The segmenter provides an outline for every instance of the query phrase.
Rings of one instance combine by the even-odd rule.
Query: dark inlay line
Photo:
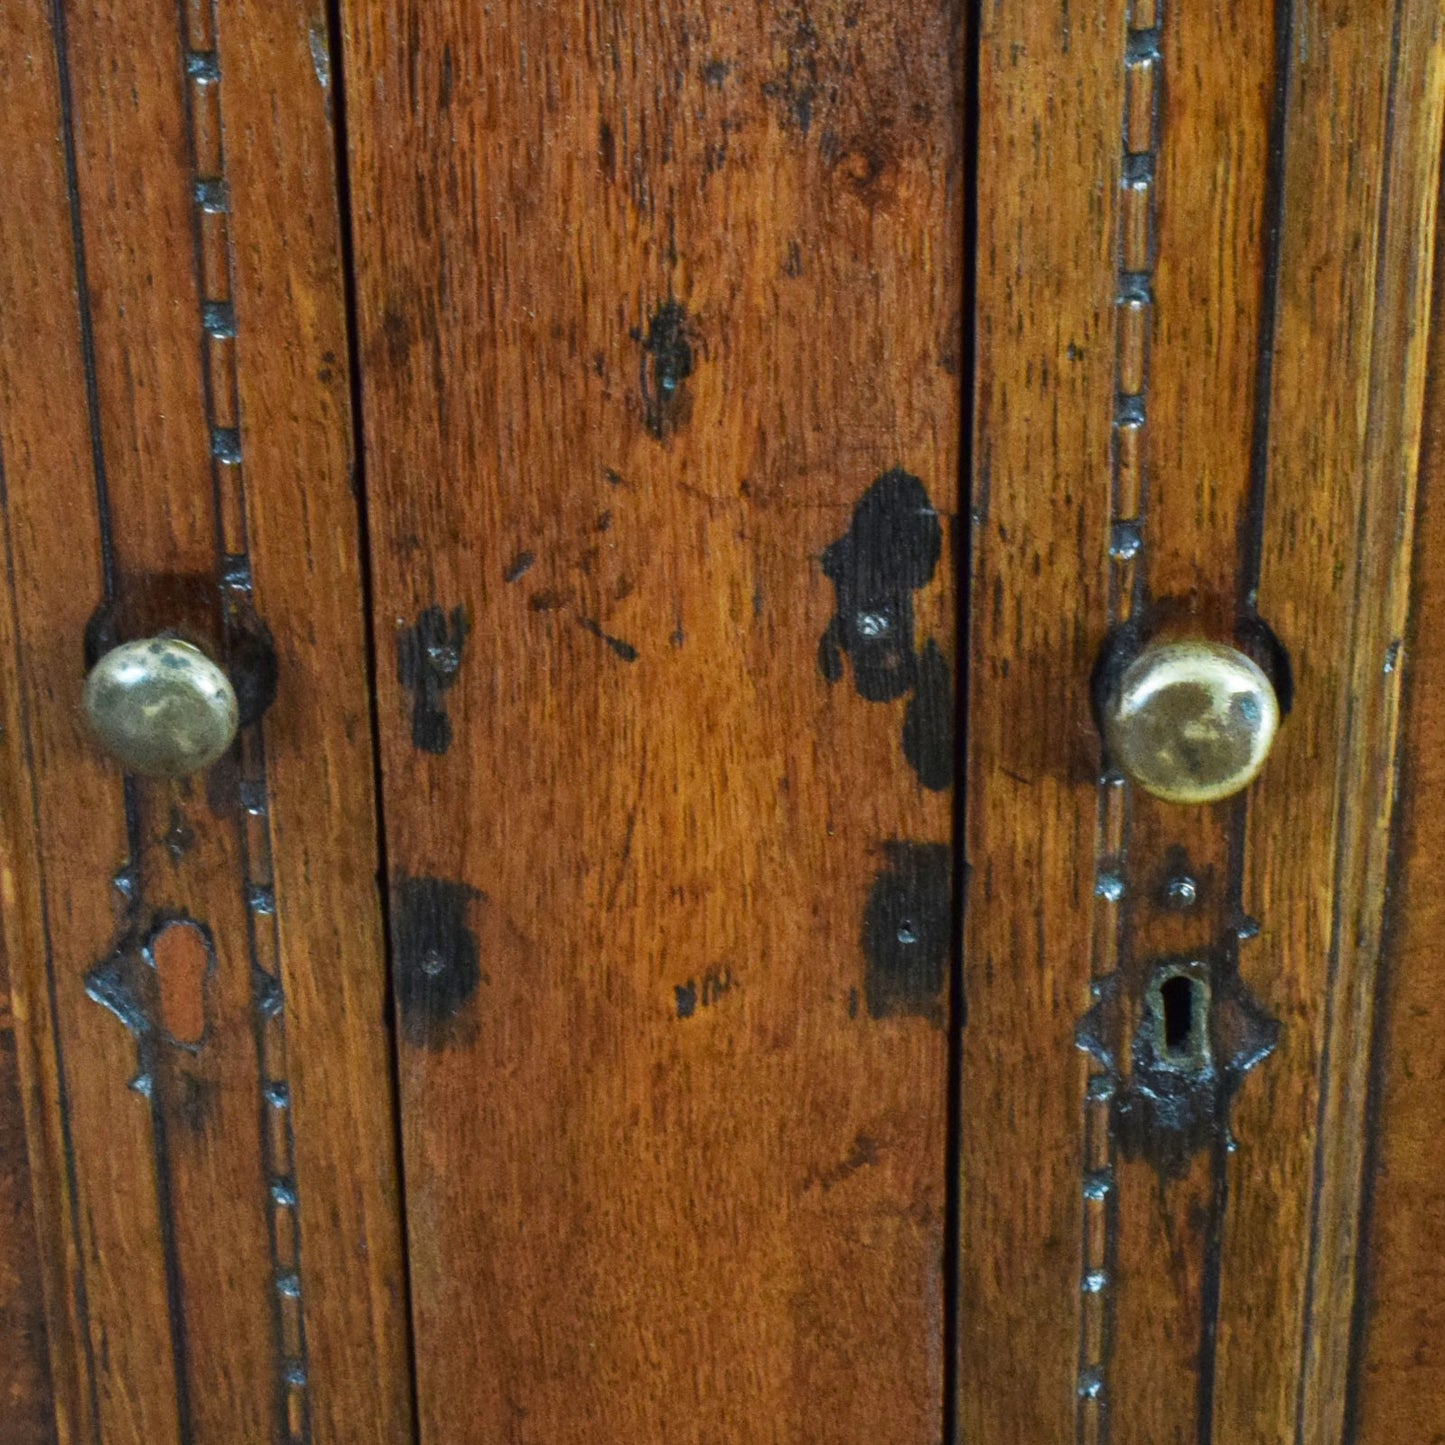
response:
[[[951,50],[962,57],[958,102],[961,118],[960,152],[966,180],[961,189],[961,286],[958,393],[960,436],[958,490],[949,554],[955,587],[954,750],[952,810],[952,911],[948,959],[947,1068],[943,1270],[944,1274],[942,1445],[960,1445],[959,1397],[961,1370],[962,1181],[965,1109],[963,1078],[967,1000],[963,942],[967,889],[966,839],[971,583],[975,427],[977,423],[977,333],[975,324],[979,241],[978,174],[982,48],[979,7],[958,5],[954,13],[963,34]]]
[[[1258,337],[1248,496],[1242,532],[1238,601],[1240,613],[1249,617],[1255,612],[1261,575],[1269,461],[1270,416],[1285,202],[1285,141],[1293,57],[1293,0],[1275,0],[1276,74],[1270,121],[1265,187],[1265,253]],[[1213,1439],[1217,1369],[1217,1340],[1222,1290],[1223,1236],[1228,1199],[1229,1124],[1226,1099],[1221,1099],[1220,1125],[1212,1153],[1213,1194],[1205,1242],[1201,1294],[1201,1334],[1197,1432],[1200,1445],[1210,1445]],[[1237,940],[1252,936],[1243,901],[1249,795],[1241,794],[1231,809],[1226,883],[1230,926],[1236,930]]]
[[[1213,1137],[1211,1155],[1212,1190],[1204,1249],[1204,1266],[1201,1284],[1202,1327],[1197,1398],[1198,1414],[1197,1434],[1200,1445],[1211,1445],[1213,1438],[1214,1407],[1217,1372],[1217,1334],[1222,1283],[1223,1232],[1228,1200],[1228,1158],[1229,1154],[1228,1087],[1226,1076],[1221,1069],[1216,1082],[1216,1117],[1219,1122]]]
[[[326,0],[325,9],[329,55],[331,112],[340,256],[345,311],[352,461],[351,492],[356,499],[363,636],[370,677],[374,684],[380,677],[375,621],[376,578],[374,570],[366,466],[364,391],[356,240],[352,228],[354,205],[349,159],[348,81],[341,0]],[[388,986],[384,991],[383,1007],[389,1041],[392,1084],[391,1125],[398,1218],[402,1221],[399,1257],[407,1364],[408,1406],[412,1423],[419,1418],[417,1330],[410,1247],[406,1221],[410,1219],[400,1084],[400,1039],[392,952],[395,936],[391,902],[391,867],[386,825],[379,687],[368,687],[371,743],[371,777],[378,870],[378,896],[383,945],[388,947]]]
[[[1258,338],[1249,491],[1243,534],[1240,579],[1240,606],[1244,612],[1254,612],[1261,575],[1269,457],[1270,418],[1282,242],[1285,208],[1285,141],[1289,92],[1293,66],[1293,0],[1275,0],[1276,77],[1271,113],[1264,203],[1265,227],[1265,255]]]
[[[1223,1273],[1223,1234],[1228,1198],[1229,1117],[1227,1096],[1219,1098],[1217,1114],[1220,1124],[1215,1136],[1211,1159],[1213,1191],[1205,1238],[1201,1290],[1201,1343],[1199,1373],[1197,1434],[1200,1445],[1212,1443],[1217,1375],[1217,1340]],[[1243,900],[1248,811],[1248,792],[1237,795],[1230,807],[1226,869],[1227,921],[1236,936],[1225,945],[1236,949],[1240,940],[1254,936],[1257,928],[1244,912]],[[1216,1087],[1224,1094],[1228,1084],[1222,1069]]]
[[[64,0],[51,0],[51,14],[62,117],[61,136],[64,152],[81,343],[99,523],[104,596],[106,603],[114,600],[116,589],[116,572],[111,508],[102,437],[95,346],[82,221],[74,124],[73,88],[70,74]]]
[[[160,1099],[160,1091],[152,1085],[149,1094],[152,1120],[158,1223],[161,1238],[174,1365],[179,1437],[183,1445],[191,1445],[195,1438],[191,1409],[184,1293],[175,1229],[167,1123]],[[154,1080],[156,1071],[154,1040],[142,1036],[137,1046],[141,1074]]]

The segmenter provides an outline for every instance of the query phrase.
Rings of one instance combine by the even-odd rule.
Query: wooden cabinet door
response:
[[[1404,776],[1429,775],[1428,681],[1443,665],[1437,639],[1408,622],[1415,486],[1427,365],[1442,101],[1442,24],[1436,4],[1119,3],[1084,6],[984,6],[980,32],[975,404],[963,950],[966,1003],[960,1119],[959,1419],[962,1439],[987,1441],[1272,1442],[1442,1438],[1438,1270],[1430,1245],[1443,1194],[1421,1159],[1419,1071],[1439,1071],[1440,1040],[1415,1014],[1440,972],[1428,955],[1420,809],[1400,860],[1411,883],[1394,933],[1387,926],[1401,680],[1421,677]],[[1172,631],[1249,645],[1269,628],[1293,677],[1293,706],[1259,782],[1235,799],[1193,809],[1163,803],[1125,782],[1101,754],[1089,699],[1106,638]],[[1167,1049],[1161,986],[1181,975],[1199,1005]],[[1373,1188],[1389,1236],[1363,1235]]]
[[[1445,1201],[1433,1138],[1442,1078],[1437,837],[1445,332],[1435,300],[1445,29],[1437,0],[1003,0],[527,3],[523,0],[11,0],[0,29],[0,1442],[622,1445],[1237,1445],[1445,1439]],[[1177,636],[1227,643],[1262,659],[1288,714],[1259,781],[1222,803],[1166,804],[1130,781],[1099,741],[1098,707],[1120,658]],[[159,782],[123,772],[85,727],[86,670],[120,642],[175,634],[218,660],[241,698],[238,742],[204,775]]]
[[[384,960],[377,895],[370,714],[350,436],[347,343],[325,21],[294,4],[19,3],[0,15],[0,471],[4,484],[4,603],[0,607],[0,875],[5,965],[0,1116],[6,1175],[0,1437],[8,1441],[401,1441],[411,1434]],[[89,663],[114,642],[175,630],[227,664],[245,704],[238,746],[207,775],[169,784],[123,775],[86,734],[79,691]]]

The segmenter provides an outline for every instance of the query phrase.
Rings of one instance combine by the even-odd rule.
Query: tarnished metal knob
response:
[[[1280,704],[1269,678],[1252,659],[1231,646],[1208,641],[1182,640],[1147,645],[1124,669],[1105,700],[1102,723],[1112,762],[1147,792],[1170,802],[1201,804],[1229,797],[1245,788],[1258,774],[1272,745],[1280,720]]]
[[[161,637],[128,642],[105,654],[93,667],[85,683],[84,706],[91,728],[104,747],[128,771],[151,777],[181,777],[204,769],[223,756],[236,736],[239,714],[236,694],[225,672],[198,648],[177,638]]]

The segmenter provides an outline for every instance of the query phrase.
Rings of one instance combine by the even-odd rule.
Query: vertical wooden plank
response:
[[[1445,816],[1437,802],[1445,793],[1445,750],[1440,735],[1445,722],[1445,619],[1441,564],[1445,546],[1445,277],[1437,229],[1421,458],[1410,619],[1401,658],[1403,700],[1396,847],[1390,883],[1391,911],[1378,984],[1372,1109],[1367,1117],[1367,1233],[1362,1237],[1351,1404],[1346,1425],[1361,1442],[1440,1437],[1445,1429],[1445,1189],[1438,1158],[1440,1100],[1445,1078],[1441,936],[1445,893],[1438,885]]]
[[[324,21],[285,3],[215,8],[197,2],[26,12],[7,87],[25,204],[7,241],[0,391],[12,608],[6,633],[22,684],[7,756],[7,796],[34,799],[5,817],[6,938],[37,1106],[26,1122],[47,1171],[42,1222],[49,1265],[53,1354],[68,1438],[158,1441],[353,1439],[359,1410],[378,1440],[410,1436],[376,867],[355,504],[349,488],[347,374]],[[206,777],[171,785],[120,778],[82,731],[77,704],[88,653],[172,627],[226,661],[243,699],[243,733],[234,753]],[[29,366],[33,336],[46,335],[45,370]],[[281,703],[267,713],[279,658]]]
[[[1420,425],[1438,176],[1445,33],[1436,6],[1403,1],[1368,15],[1334,5],[1298,4],[1292,20],[1266,506],[1262,527],[1260,603],[1295,656],[1297,706],[1252,800],[1245,880],[1262,932],[1242,957],[1241,972],[1282,1023],[1280,1050],[1239,1096],[1222,1249],[1215,1426],[1217,1436],[1340,1438],[1346,1394],[1374,980],[1384,903],[1398,694]],[[1349,165],[1321,129],[1355,137]]]
[[[1101,1356],[1085,1357],[1081,1300],[1086,1279],[1107,1267],[1101,1246],[1112,1181],[1092,1116],[1109,1104],[1086,1096],[1086,1056],[1074,1046],[1076,1024],[1088,1007],[1096,910],[1106,933],[1116,891],[1112,872],[1096,869],[1098,745],[1088,710],[1089,676],[1109,619],[1110,441],[1115,409],[1118,190],[1122,173],[1124,4],[1069,12],[1047,7],[983,6],[980,37],[977,352],[969,666],[966,850],[969,872],[964,948],[967,1017],[963,1061],[959,1418],[963,1439],[1005,1442],[1063,1441],[1074,1436],[1082,1380],[1088,1390]]]
[[[411,1253],[423,1439],[909,1441],[938,1437],[942,1411],[944,1138],[949,997],[953,510],[956,504],[961,226],[960,7],[583,5],[565,10],[505,2],[351,6],[347,58],[383,742]]]
[[[353,490],[349,373],[333,133],[336,85],[323,6],[260,0],[223,0],[217,19],[234,256],[237,409],[245,442],[246,510],[255,603],[274,635],[282,685],[266,722],[265,772],[269,787],[270,873],[285,1001],[296,1194],[295,1224],[278,1214],[282,1249],[296,1226],[308,1361],[311,1439],[318,1444],[411,1439],[409,1364],[384,958],[379,906],[372,747],[357,512]]]
[[[1236,642],[1239,621],[1252,615],[1240,541],[1250,525],[1256,479],[1252,448],[1268,227],[1270,150],[1276,57],[1274,0],[1240,0],[1232,5],[1133,7],[1125,47],[1125,190],[1147,214],[1148,236],[1133,258],[1127,233],[1120,237],[1120,308],[1147,304],[1151,323],[1139,386],[1124,374],[1130,338],[1120,335],[1120,419],[1142,434],[1142,477],[1134,507],[1114,513],[1131,527],[1127,578],[1120,577],[1115,617],[1157,634],[1186,634]],[[1157,1031],[1160,993],[1172,977],[1222,1005],[1233,971],[1242,908],[1233,863],[1242,816],[1235,802],[1185,809],[1133,789],[1119,848],[1123,858],[1113,1047],[1118,1076],[1117,1119],[1129,1118],[1113,1162],[1118,1218],[1110,1268],[1100,1287],[1112,1324],[1111,1353],[1097,1387],[1116,1439],[1158,1443],[1196,1439],[1209,1385],[1210,1240],[1216,1212],[1222,1116],[1200,1128],[1205,1111],[1153,1112],[1149,1095],[1158,1080],[1139,1062],[1144,1041]],[[1199,1040],[1197,1063],[1218,1052]],[[1195,1092],[1214,1092],[1201,1078]]]

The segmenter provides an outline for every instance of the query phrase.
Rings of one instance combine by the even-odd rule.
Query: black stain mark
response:
[[[764,95],[778,103],[781,117],[785,124],[794,125],[805,137],[811,129],[819,92],[819,62],[820,40],[805,4],[796,4],[783,11],[787,29],[784,38],[785,62],[781,70],[761,87]]]
[[[605,643],[617,656],[630,663],[635,663],[639,657],[637,649],[630,644],[605,632],[594,619],[582,617],[577,620],[585,630]]]
[[[503,571],[503,581],[509,584],[516,582],[535,564],[535,554],[527,549],[516,553]]]
[[[897,841],[883,845],[889,866],[877,873],[865,908],[861,941],[866,963],[864,994],[868,1014],[875,1019],[898,1015],[919,1015],[941,1026],[943,1019],[943,997],[952,932],[952,858],[948,845]]]
[[[485,895],[463,883],[426,877],[400,880],[394,892],[395,942],[395,983],[401,1028],[409,1043],[434,1049],[443,1047],[453,1039],[453,1022],[472,998],[482,980],[479,942],[466,921],[471,904],[485,901]]]
[[[954,777],[954,699],[951,675],[948,663],[935,639],[929,637],[918,660],[916,688],[906,708],[902,737],[903,752],[923,786],[934,791],[946,790],[952,785]]]
[[[1128,1043],[1131,1072],[1117,1083],[1112,1104],[1111,1124],[1119,1147],[1128,1158],[1143,1158],[1153,1165],[1163,1182],[1184,1177],[1194,1156],[1221,1137],[1229,1144],[1228,1109],[1243,1077],[1274,1050],[1281,1028],[1240,980],[1233,949],[1227,945],[1204,954],[1161,959],[1153,966],[1145,990],[1134,1036]],[[1117,1068],[1122,1014],[1119,979],[1115,975],[1095,986],[1097,1001],[1080,1022],[1075,1040],[1113,1073]]]
[[[799,278],[803,273],[803,263],[801,247],[799,241],[795,239],[789,242],[788,250],[782,269],[784,274],[790,278]]]
[[[857,504],[849,531],[823,551],[822,568],[836,590],[836,612],[819,642],[819,667],[827,682],[836,683],[844,675],[844,653],[851,659],[855,689],[866,701],[887,702],[911,695],[903,730],[903,750],[921,783],[930,790],[946,790],[953,781],[953,687],[948,660],[932,638],[919,654],[915,647],[914,593],[931,582],[942,551],[942,527],[922,481],[911,473],[897,467],[877,477]]]
[[[434,605],[421,612],[414,627],[401,633],[398,639],[398,668],[401,685],[413,693],[412,739],[416,748],[438,755],[447,753],[452,741],[452,724],[445,707],[444,695],[454,684],[459,673],[468,627],[463,607],[453,608],[449,620],[440,607]]]
[[[678,1018],[683,1019],[692,1017],[699,1007],[709,1008],[717,1004],[736,985],[730,967],[725,966],[720,969],[710,970],[704,977],[700,986],[696,979],[690,979],[684,984],[673,987]]]
[[[728,63],[720,59],[711,59],[702,66],[702,77],[708,88],[721,89],[731,69]]]
[[[694,357],[687,316],[682,306],[674,299],[660,305],[650,320],[646,337],[642,339],[641,385],[646,425],[654,437],[661,440],[687,420],[691,407],[685,383],[694,370]]]

